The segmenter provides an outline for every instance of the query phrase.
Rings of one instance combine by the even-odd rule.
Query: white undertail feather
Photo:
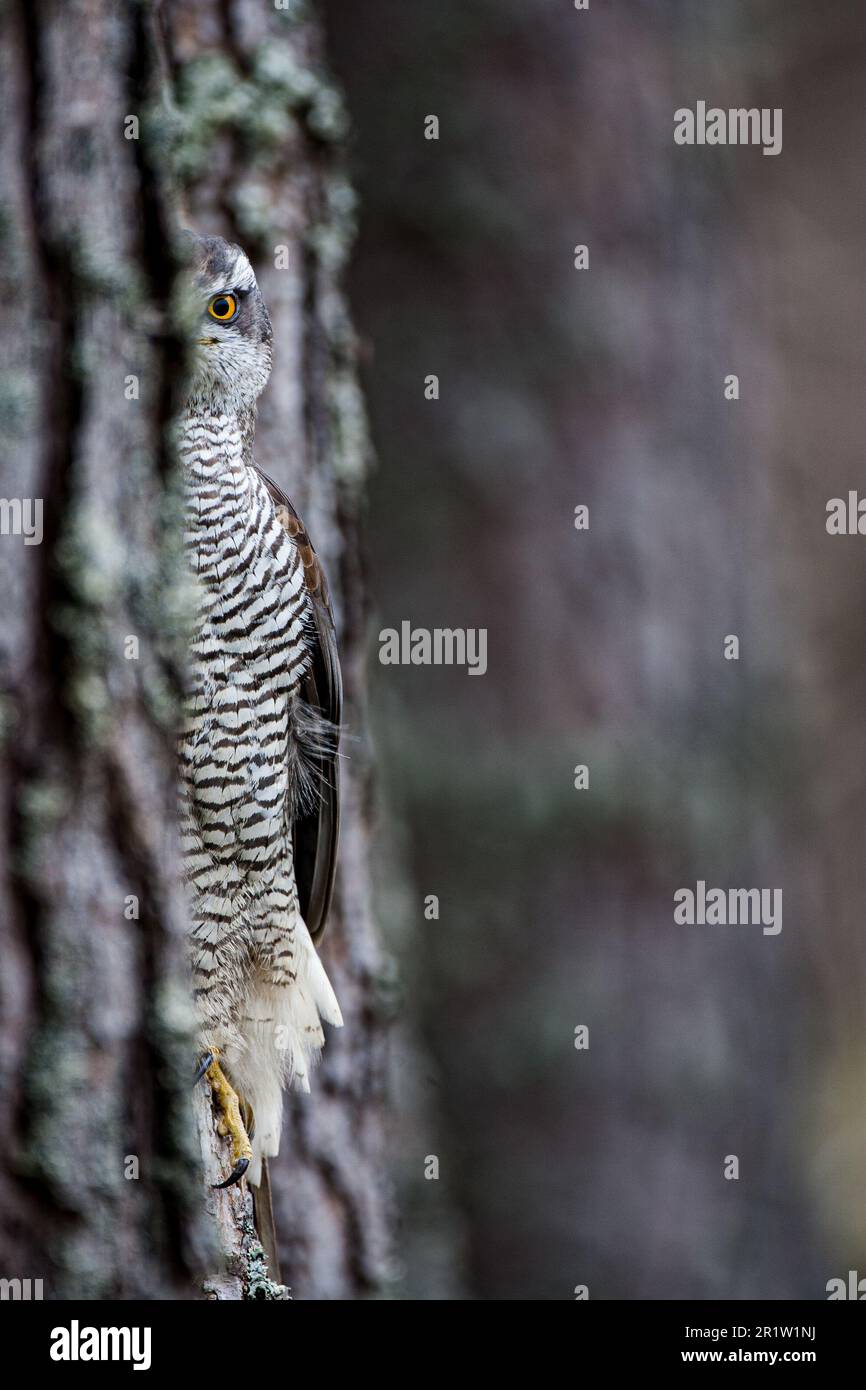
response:
[[[254,1131],[251,1137],[253,1156],[246,1176],[255,1187],[261,1183],[262,1158],[278,1154],[282,1121],[284,1087],[290,1084],[301,1091],[310,1092],[309,1073],[325,1042],[321,1021],[340,1028],[343,1022],[337,999],[305,926],[299,919],[296,926],[298,950],[298,978],[291,987],[266,985],[252,988],[246,1000],[240,1047],[228,1049],[225,1060],[233,1083],[253,1109]]]

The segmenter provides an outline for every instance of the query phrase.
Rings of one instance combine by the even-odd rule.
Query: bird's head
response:
[[[190,319],[195,347],[189,393],[190,399],[211,404],[227,413],[250,410],[267,382],[271,370],[272,350],[272,331],[270,319],[249,260],[241,248],[221,238],[188,233],[188,244],[193,277]]]

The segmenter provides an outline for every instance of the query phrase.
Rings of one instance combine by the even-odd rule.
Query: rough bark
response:
[[[305,12],[214,0],[197,5],[72,0],[63,6],[22,1],[3,10],[5,116],[2,151],[7,211],[2,226],[2,294],[13,321],[2,394],[5,498],[45,499],[43,544],[0,535],[0,585],[6,598],[0,659],[2,706],[0,1079],[2,1244],[0,1275],[44,1279],[46,1297],[282,1297],[260,1265],[246,1189],[202,1198],[202,1162],[207,1183],[226,1170],[204,1086],[188,1101],[194,1050],[184,952],[185,918],[175,839],[175,740],[189,610],[180,547],[180,482],[165,432],[183,376],[181,347],[171,326],[172,234],[178,222],[238,239],[255,262],[276,329],[276,370],[262,409],[257,456],[294,496],[329,570],[341,629],[351,743],[338,903],[324,952],[347,1022],[316,1079],[314,1096],[293,1107],[275,1186],[278,1217],[286,1222],[283,1275],[299,1297],[349,1296],[374,1286],[381,1276],[385,1220],[380,1178],[382,1025],[376,1002],[378,959],[366,890],[366,759],[361,741],[363,589],[356,524],[368,449],[353,365],[354,340],[338,285],[352,230],[351,193],[339,171],[337,148],[346,128],[340,98],[323,75],[317,25]],[[124,138],[129,115],[139,121],[138,138]]]
[[[3,10],[3,300],[13,322],[5,342],[3,495],[8,499],[44,499],[44,538],[32,546],[13,533],[0,536],[0,588],[4,596],[2,651],[2,995],[0,999],[2,1146],[3,1275],[43,1279],[46,1297],[183,1296],[204,1253],[195,1151],[182,1084],[190,1068],[189,1010],[182,979],[184,912],[176,874],[174,741],[181,664],[179,494],[163,435],[177,377],[178,343],[164,332],[172,275],[162,204],[141,143],[123,138],[124,115],[138,108],[149,77],[132,7],[119,20],[108,0],[65,5],[11,4]]]

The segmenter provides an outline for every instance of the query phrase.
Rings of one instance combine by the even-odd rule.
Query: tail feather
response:
[[[269,1277],[276,1283],[282,1283],[272,1202],[269,1172],[267,1158],[261,1160],[261,1173],[260,1182],[254,1194],[254,1214],[256,1230],[266,1258]]]

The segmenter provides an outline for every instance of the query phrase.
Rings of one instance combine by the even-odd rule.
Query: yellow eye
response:
[[[238,308],[237,301],[234,295],[227,293],[215,296],[208,305],[208,311],[211,316],[221,322],[227,322],[234,318]]]

